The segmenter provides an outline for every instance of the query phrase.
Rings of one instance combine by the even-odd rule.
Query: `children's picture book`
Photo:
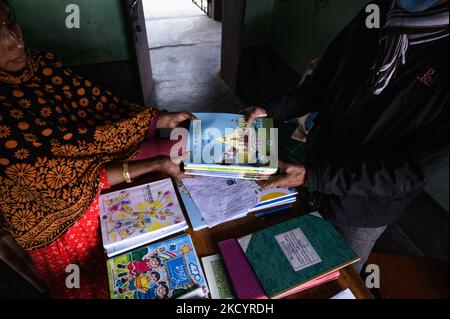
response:
[[[266,179],[278,170],[277,132],[273,127],[273,120],[266,118],[256,119],[253,124],[248,124],[243,115],[223,113],[194,113],[198,120],[192,121],[189,131],[189,138],[188,149],[192,154],[191,158],[185,162],[185,169],[188,174],[199,175],[256,179]]]
[[[201,258],[202,260],[203,266],[210,291],[211,299],[235,299],[232,285],[229,277],[223,260],[219,253],[217,254]]]
[[[110,295],[111,299],[183,299],[187,296],[198,298],[199,292],[203,298],[207,297],[209,290],[203,272],[190,236],[187,234],[146,246],[108,260],[107,261]]]
[[[101,195],[99,200],[100,210],[100,219],[103,243],[106,252],[109,258],[132,249],[181,231],[187,229],[187,224],[178,201],[171,179],[162,180],[117,191]]]

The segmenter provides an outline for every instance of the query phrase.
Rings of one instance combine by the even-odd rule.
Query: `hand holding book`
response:
[[[167,156],[161,156],[144,160],[129,162],[128,165],[128,171],[129,175],[132,180],[142,175],[154,172],[162,172],[174,178],[188,178],[192,176],[185,175],[180,166],[182,161],[186,160],[189,156],[189,153],[186,153],[181,156],[173,160]],[[123,162],[112,162],[107,164],[106,165],[106,171],[110,185],[113,186],[124,182],[123,169]]]
[[[304,185],[306,181],[306,169],[304,165],[296,163],[287,163],[280,160],[278,162],[278,166],[280,170],[280,174],[271,179],[272,180],[258,182],[262,187],[266,189],[278,187],[295,187]]]
[[[264,109],[259,107],[253,106],[255,107],[250,107],[240,111],[239,113],[242,114],[244,114],[246,118],[246,121],[251,124],[252,122],[258,118],[262,118],[267,117],[267,111]]]

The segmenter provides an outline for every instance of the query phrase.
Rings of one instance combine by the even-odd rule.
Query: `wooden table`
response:
[[[280,215],[264,219],[260,217],[256,217],[252,214],[248,215],[247,217],[221,224],[211,229],[206,229],[194,232],[190,226],[187,231],[192,238],[199,260],[203,257],[219,253],[218,242],[228,239],[241,237],[304,214],[306,210],[304,205],[304,201],[299,194],[297,201],[293,206],[291,211]],[[341,269],[340,279],[307,290],[290,296],[287,299],[329,299],[341,291],[350,288],[357,299],[373,299],[374,297],[351,265]],[[133,184],[120,184],[104,192],[109,192],[142,184],[168,177],[161,174],[138,178]],[[189,219],[179,195],[178,197],[181,205],[184,211],[185,217],[189,224]]]
[[[301,205],[297,202],[293,207],[292,211],[284,214],[265,219],[259,218],[252,215],[240,219],[216,226],[212,229],[206,229],[198,231],[194,231],[190,227],[188,232],[191,236],[195,246],[199,258],[219,253],[218,247],[217,243],[223,240],[240,237],[260,230],[298,216],[302,214],[300,209]],[[348,266],[341,270],[341,274],[339,279],[305,291],[289,296],[288,299],[328,299],[343,290],[350,288],[354,295],[359,299],[372,299],[374,298],[352,266]]]

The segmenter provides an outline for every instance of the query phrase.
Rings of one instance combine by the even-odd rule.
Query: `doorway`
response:
[[[232,89],[223,81],[220,75],[222,48],[222,23],[211,18],[200,8],[203,2],[188,0],[142,0],[154,85],[151,101],[152,105],[164,110],[172,111],[209,112],[236,112],[242,108],[242,103],[234,94]]]

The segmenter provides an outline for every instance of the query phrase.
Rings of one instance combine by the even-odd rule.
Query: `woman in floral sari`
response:
[[[99,230],[99,220],[98,195],[100,190],[150,172],[162,171],[173,177],[183,177],[178,164],[171,161],[168,155],[169,147],[152,147],[154,133],[157,128],[175,128],[182,121],[194,118],[188,113],[159,113],[156,109],[142,107],[120,100],[108,91],[77,75],[67,68],[51,54],[25,49],[21,30],[16,23],[13,10],[4,0],[0,3],[0,259],[21,275],[42,292],[48,291],[53,298],[108,298],[108,287],[104,255]],[[80,289],[70,289],[66,287],[67,267],[73,264],[80,267]]]

